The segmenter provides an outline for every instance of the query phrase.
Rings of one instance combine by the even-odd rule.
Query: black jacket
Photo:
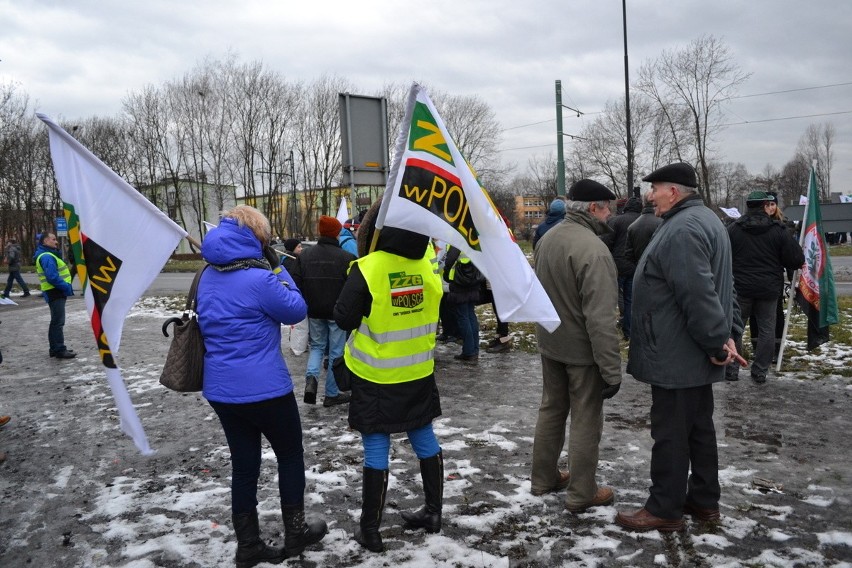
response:
[[[350,262],[356,259],[354,255],[342,250],[336,238],[320,236],[316,245],[305,249],[298,257],[291,275],[302,293],[307,305],[309,318],[329,320],[333,319],[334,306],[345,283]]]
[[[565,219],[565,210],[555,212],[548,212],[544,221],[538,225],[534,234],[532,241],[533,248],[535,247],[539,239],[551,228]]]
[[[626,251],[628,227],[639,218],[642,208],[641,201],[637,198],[630,198],[625,205],[623,213],[609,219],[608,224],[613,230],[612,232],[601,236],[601,238],[609,248],[613,256],[619,277],[624,278],[632,277],[636,267],[636,262],[627,256]]]
[[[635,264],[638,264],[640,258],[650,242],[653,235],[663,220],[654,214],[654,204],[646,204],[643,208],[639,217],[628,227],[627,234],[627,240],[625,246],[625,256]]]
[[[468,286],[463,286],[449,279],[449,274],[457,262],[461,253],[460,249],[456,247],[451,247],[446,254],[443,272],[443,280],[449,283],[449,291],[446,295],[447,301],[453,304],[458,304],[471,302],[475,303],[479,303],[481,299],[484,280],[474,285]]]
[[[362,433],[397,433],[425,426],[441,414],[440,399],[434,374],[420,379],[397,384],[381,384],[365,380],[352,373],[352,398],[349,405],[349,426]],[[357,264],[353,264],[349,276],[334,308],[334,319],[340,328],[349,331],[356,329],[363,318],[371,313],[373,299],[366,281]],[[377,245],[377,249],[411,259],[423,258],[429,242],[428,237],[401,229],[385,226],[381,231]]]
[[[766,215],[762,208],[749,208],[747,213],[728,226],[728,232],[731,239],[733,272],[737,296],[759,299],[771,299],[783,295],[784,269],[795,269],[804,265],[804,255],[802,249],[782,222],[773,220]]]

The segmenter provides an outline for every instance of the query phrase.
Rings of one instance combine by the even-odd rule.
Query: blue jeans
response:
[[[303,453],[301,422],[295,397],[292,391],[287,395],[255,403],[235,404],[209,401],[220,420],[230,449],[232,466],[232,513],[239,514],[253,511],[257,505],[257,489],[261,463],[261,434],[269,441],[277,460],[279,493],[282,505],[297,505],[303,503],[305,486],[305,467]]]
[[[325,384],[325,397],[335,397],[340,394],[334,376],[332,366],[333,361],[343,355],[346,338],[346,332],[340,329],[333,320],[309,318],[309,337],[310,351],[306,371],[306,376],[320,377],[323,356],[328,355],[329,361]]]
[[[48,331],[49,349],[50,353],[54,354],[62,352],[66,350],[64,342],[64,334],[65,314],[66,298],[62,297],[50,301],[48,304],[50,310],[51,318]]]
[[[630,338],[631,324],[632,291],[633,285],[633,276],[628,277],[618,277],[617,279],[619,291],[622,293],[623,305],[623,309],[622,328],[624,336],[628,339]]]
[[[389,466],[390,434],[378,432],[376,433],[362,434],[362,442],[364,449],[364,466],[371,469],[388,470]],[[416,429],[407,431],[407,435],[416,454],[419,459],[426,459],[437,455],[441,449],[433,430],[432,424],[431,423]]]
[[[473,301],[457,304],[458,323],[463,341],[462,355],[469,356],[479,353],[479,326],[475,310],[476,305]]]

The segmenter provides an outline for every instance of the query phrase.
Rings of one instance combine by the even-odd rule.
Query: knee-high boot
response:
[[[327,532],[327,524],[322,520],[306,522],[303,502],[296,505],[286,505],[282,502],[282,513],[285,531],[285,545],[284,552],[288,558],[296,556],[303,552],[306,546],[319,542]]]
[[[235,558],[236,568],[250,568],[262,562],[266,562],[275,564],[280,563],[285,559],[284,550],[267,546],[260,538],[258,515],[256,509],[250,512],[231,515],[238,544]]]
[[[372,552],[381,552],[385,549],[379,532],[388,485],[388,470],[381,470],[365,467],[363,471],[362,512],[360,520],[360,529],[356,534],[355,538],[357,542]]]
[[[402,519],[412,528],[423,528],[429,533],[436,533],[440,531],[442,520],[442,506],[444,473],[442,451],[437,454],[432,457],[420,460],[420,466],[425,498],[425,505],[419,510],[412,512],[401,512]]]

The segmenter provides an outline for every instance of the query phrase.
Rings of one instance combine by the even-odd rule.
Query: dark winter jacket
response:
[[[348,229],[342,228],[338,237],[338,241],[343,250],[358,257],[357,242],[352,232]]]
[[[357,258],[348,252],[342,250],[336,238],[320,236],[316,245],[306,249],[299,255],[292,275],[297,285],[304,295],[308,308],[308,318],[329,320],[333,319],[334,306],[345,283],[350,263]]]
[[[627,234],[627,240],[625,246],[625,256],[637,265],[639,261],[655,232],[663,220],[655,215],[653,202],[644,206],[639,217],[628,227]]]
[[[349,426],[362,433],[394,433],[422,427],[441,415],[440,398],[433,373],[421,379],[395,384],[381,384],[366,380],[353,374],[352,379],[352,398],[349,405]],[[334,320],[340,328],[349,331],[356,329],[361,323],[362,318],[371,314],[373,300],[366,281],[357,264],[353,264],[346,282],[334,308]],[[385,226],[381,231],[376,249],[410,259],[423,258],[429,245],[429,238],[401,229]],[[437,324],[438,313],[433,315]]]
[[[733,257],[733,272],[737,294],[741,297],[759,299],[771,299],[780,297],[783,293],[784,269],[795,269],[804,265],[804,255],[802,249],[782,222],[771,219],[761,208],[749,208],[747,213],[728,226],[728,232],[730,237]]]
[[[734,295],[730,242],[724,226],[717,216],[696,195],[685,198],[663,215],[663,221],[638,263],[633,280],[632,327],[627,369],[637,380],[667,389],[693,388],[724,380],[725,367],[713,364],[709,357],[717,355],[729,338],[741,336],[742,328]]]
[[[477,284],[469,286],[463,286],[454,281],[450,280],[450,273],[457,263],[461,253],[460,249],[456,247],[450,247],[444,259],[443,278],[449,285],[449,290],[446,294],[447,301],[453,304],[459,304],[471,302],[478,303],[482,300],[482,291],[484,287],[484,277]]]
[[[198,287],[198,318],[206,349],[204,368],[203,396],[210,401],[228,403],[252,403],[283,396],[293,391],[293,384],[281,351],[281,325],[295,324],[305,318],[306,308],[304,300],[287,272],[282,270],[277,275],[268,269],[254,268],[220,271],[211,266],[204,271]],[[260,242],[248,227],[239,227],[234,220],[226,218],[204,238],[201,249],[204,259],[212,265],[225,265],[241,259],[263,259]]]
[[[538,225],[531,242],[534,249],[538,241],[546,232],[559,223],[565,218],[565,212],[563,209],[562,211],[548,212],[544,221]]]
[[[635,262],[626,255],[627,235],[628,227],[639,217],[642,210],[641,200],[632,196],[626,203],[622,214],[612,217],[608,221],[609,226],[613,229],[613,232],[600,236],[612,253],[619,277],[624,278],[632,277],[635,269]]]
[[[5,250],[5,255],[8,266],[10,272],[19,271],[21,267],[22,253],[20,245],[16,243],[8,243]]]

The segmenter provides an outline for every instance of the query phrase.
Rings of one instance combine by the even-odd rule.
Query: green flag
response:
[[[805,264],[802,269],[796,294],[797,302],[808,316],[808,350],[812,349],[828,340],[828,326],[838,323],[838,314],[832,267],[828,248],[824,238],[815,169],[812,167],[810,174],[808,197],[805,216],[803,220],[804,228],[800,242],[805,255]]]

